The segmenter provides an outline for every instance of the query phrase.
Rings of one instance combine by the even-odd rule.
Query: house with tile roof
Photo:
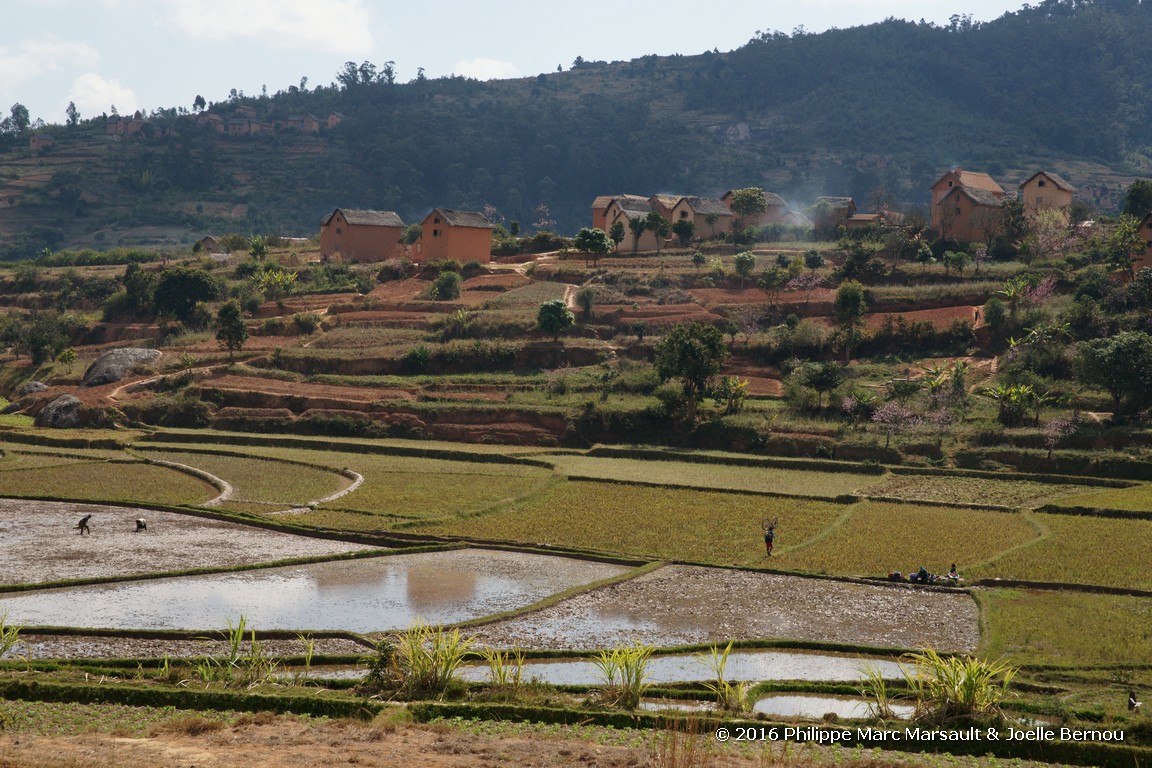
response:
[[[984,173],[966,171],[960,168],[954,168],[942,175],[931,187],[932,198],[931,217],[931,227],[939,232],[945,218],[941,204],[945,197],[951,194],[955,188],[960,187],[985,192],[992,195],[1002,202],[1005,196],[1004,189],[988,175]],[[950,221],[952,216],[947,217]]]
[[[620,208],[627,207],[631,210],[638,210],[642,207],[646,207],[650,210],[648,198],[636,195],[625,194],[605,195],[595,198],[592,205],[593,219],[593,227],[601,229],[607,233],[611,225],[610,219],[612,219]]]
[[[720,199],[684,196],[673,206],[669,220],[673,224],[681,220],[692,220],[698,237],[711,237],[732,231],[735,216]]]
[[[657,237],[652,231],[645,229],[638,238],[634,237],[628,222],[634,218],[646,219],[652,209],[646,201],[642,205],[623,201],[620,205],[613,205],[610,209],[611,219],[607,222],[609,229],[617,222],[622,224],[625,235],[625,239],[616,245],[615,253],[628,253],[642,251],[652,251],[657,249]],[[634,205],[635,207],[621,207],[621,205]]]
[[[401,242],[405,224],[395,212],[338,208],[321,220],[320,247],[322,259],[333,263],[378,262],[405,256],[405,249]]]
[[[818,237],[835,237],[840,227],[844,225],[858,211],[855,202],[851,197],[822,196],[816,199],[808,212],[813,224],[814,229]]]
[[[487,263],[491,261],[491,239],[493,224],[481,213],[438,208],[430,212],[422,221],[422,238],[411,250],[410,258],[417,262],[453,260],[460,264],[475,262]]]
[[[1003,227],[1003,199],[987,189],[955,185],[943,198],[933,211],[934,220],[939,222],[937,229],[940,239],[967,243],[979,241],[991,242]]]
[[[1019,195],[1023,205],[1025,217],[1033,220],[1042,210],[1053,210],[1060,213],[1066,224],[1070,222],[1072,200],[1076,191],[1074,187],[1057,174],[1045,171],[1039,171],[1019,186]]]

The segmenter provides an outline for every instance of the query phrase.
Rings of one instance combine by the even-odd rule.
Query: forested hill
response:
[[[761,33],[735,52],[635,59],[629,62],[577,62],[567,71],[523,79],[483,83],[458,77],[393,83],[386,70],[367,64],[340,72],[335,84],[254,98],[237,95],[208,109],[226,119],[247,105],[262,122],[303,114],[344,116],[340,125],[311,136],[285,130],[255,137],[222,135],[171,108],[151,116],[134,137],[108,137],[103,118],[43,129],[57,141],[49,148],[33,152],[26,136],[0,136],[0,239],[11,256],[72,242],[175,238],[224,231],[314,235],[321,216],[336,206],[394,209],[407,221],[418,221],[433,205],[475,210],[490,204],[509,220],[571,232],[590,221],[589,204],[597,194],[672,192],[716,194],[734,186],[761,185],[802,206],[820,194],[851,195],[866,205],[882,193],[895,202],[924,203],[930,183],[952,164],[989,172],[1009,186],[1041,168],[1059,172],[1080,189],[1082,198],[1110,207],[1120,186],[1145,173],[1152,150],[1152,110],[1148,74],[1152,68],[1152,0],[1048,0],[988,23],[974,24],[962,16],[946,27],[897,20],[816,34]]]

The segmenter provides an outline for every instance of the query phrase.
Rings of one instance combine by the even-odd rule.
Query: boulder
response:
[[[75,396],[66,394],[56,398],[43,407],[36,417],[35,425],[39,427],[60,428],[76,428],[80,426],[82,421],[81,408],[81,401]]]
[[[29,381],[19,387],[15,393],[17,397],[23,397],[27,395],[42,392],[48,389],[48,386],[38,381]]]
[[[110,350],[104,353],[88,367],[83,376],[81,386],[86,387],[97,386],[118,381],[130,375],[136,366],[153,362],[163,354],[159,350],[138,348],[120,348]]]
[[[0,415],[7,415],[17,413],[22,410],[24,406],[19,402],[12,402],[1,410],[0,411]]]

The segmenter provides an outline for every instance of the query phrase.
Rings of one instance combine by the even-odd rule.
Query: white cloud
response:
[[[272,47],[314,49],[356,56],[370,54],[373,40],[370,29],[370,14],[363,0],[205,0],[168,0],[171,20],[191,38],[206,40],[253,39]]]
[[[76,79],[68,96],[69,100],[74,101],[82,116],[89,117],[99,114],[110,112],[111,106],[115,105],[119,114],[130,115],[140,107],[136,95],[132,89],[123,85],[116,79],[107,79],[95,73],[90,72],[82,75]]]
[[[63,39],[51,34],[44,34],[37,37],[23,40],[11,45],[0,45],[0,93],[12,93],[17,86],[45,74],[76,66],[92,67],[99,58],[98,52],[87,44]]]
[[[520,74],[515,65],[510,62],[486,58],[477,58],[458,62],[453,69],[454,74],[481,80],[516,78]]]

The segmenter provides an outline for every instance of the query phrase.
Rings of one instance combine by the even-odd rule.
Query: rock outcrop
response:
[[[153,362],[161,356],[161,352],[153,349],[135,348],[118,348],[107,351],[91,364],[85,372],[80,385],[87,388],[118,381],[130,375],[135,367],[141,365]]]

